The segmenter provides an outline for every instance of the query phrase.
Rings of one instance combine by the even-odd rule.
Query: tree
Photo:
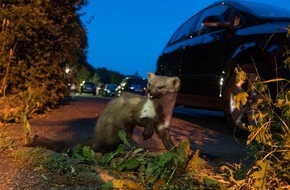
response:
[[[90,72],[88,70],[85,66],[81,66],[77,73],[77,85],[80,86],[80,84],[84,81],[89,80],[90,76]]]
[[[109,83],[113,83],[118,84],[122,81],[125,76],[122,74],[118,72],[109,70],[107,68],[103,67],[95,69],[95,71],[100,77],[101,82],[105,84]]]
[[[86,31],[81,21],[77,11],[87,4],[87,0],[64,0],[60,1],[56,0],[45,1],[41,0],[7,0],[1,2],[0,13],[0,47],[0,69],[1,73],[0,78],[0,102],[6,102],[4,98],[9,98],[13,97],[23,103],[23,106],[19,108],[19,112],[23,111],[27,113],[33,112],[27,105],[38,105],[34,111],[40,110],[48,106],[52,106],[63,98],[67,80],[64,69],[68,66],[74,70],[87,63],[86,55],[87,41]],[[23,96],[28,91],[34,94],[25,98]]]
[[[100,80],[101,80],[98,74],[99,73],[94,73],[93,78],[92,76],[91,81],[95,83],[97,85],[101,83]]]
[[[137,72],[136,70],[133,76],[138,77],[140,77],[138,70]]]

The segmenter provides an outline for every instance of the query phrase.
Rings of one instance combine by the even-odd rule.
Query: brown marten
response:
[[[148,73],[147,96],[142,96],[131,93],[124,93],[119,97],[112,99],[107,105],[99,117],[96,124],[94,137],[92,143],[93,150],[104,153],[115,149],[118,145],[122,143],[119,137],[119,131],[123,129],[126,133],[128,138],[131,138],[135,126],[139,126],[144,127],[143,136],[144,140],[151,138],[155,131],[162,141],[167,150],[171,149],[174,145],[171,138],[170,131],[170,124],[177,94],[180,87],[180,81],[178,77],[159,76],[152,73]]]

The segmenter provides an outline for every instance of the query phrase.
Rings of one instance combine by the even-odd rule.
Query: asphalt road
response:
[[[223,112],[218,112],[206,110],[192,109],[181,107],[180,106],[175,108],[171,124],[171,135],[176,145],[183,139],[187,137],[190,141],[191,147],[194,150],[199,149],[203,157],[212,161],[231,163],[236,163],[242,160],[246,157],[246,140],[233,136],[233,130],[225,120]],[[134,141],[146,149],[153,151],[166,151],[161,141],[155,134],[150,140],[143,141],[142,134],[143,129],[139,127],[136,127],[133,137]],[[103,104],[104,98],[87,94],[76,95],[76,97],[95,99],[97,105],[99,100]],[[96,114],[98,115],[102,110],[98,109]]]

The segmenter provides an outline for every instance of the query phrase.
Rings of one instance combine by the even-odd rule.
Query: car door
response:
[[[168,76],[177,76],[180,74],[181,64],[184,48],[184,44],[187,40],[191,38],[192,29],[194,28],[195,24],[198,19],[198,15],[196,15],[192,17],[179,27],[173,35],[165,49],[163,50],[162,54],[159,58],[157,64],[158,67],[163,67],[161,68],[157,68],[157,71],[163,71],[159,74],[165,74]]]
[[[219,94],[219,85],[220,81],[219,77],[221,72],[221,68],[223,60],[225,40],[227,31],[226,24],[229,24],[228,20],[229,21],[231,13],[231,8],[224,4],[220,4],[209,8],[201,12],[200,16],[195,29],[193,30],[192,39],[188,40],[184,47],[183,57],[181,63],[181,72],[180,76],[183,82],[183,86],[182,93],[204,96],[213,96],[217,97]],[[208,21],[211,22],[211,20],[216,20],[221,22],[225,24],[225,26],[207,27],[204,22]]]

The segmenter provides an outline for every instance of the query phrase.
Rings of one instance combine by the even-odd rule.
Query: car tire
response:
[[[226,87],[226,107],[225,114],[226,118],[229,122],[234,128],[234,135],[240,137],[245,138],[249,135],[248,126],[251,125],[257,125],[258,121],[252,117],[257,113],[257,110],[253,107],[253,103],[257,102],[258,99],[263,98],[270,98],[271,96],[269,88],[262,94],[253,89],[253,83],[259,81],[263,80],[256,70],[255,66],[251,64],[245,64],[240,67],[247,75],[247,80],[243,83],[236,84],[236,74],[232,74]],[[241,92],[247,92],[248,94],[247,102],[245,105],[241,105],[241,109],[237,109],[235,106],[234,96]]]

